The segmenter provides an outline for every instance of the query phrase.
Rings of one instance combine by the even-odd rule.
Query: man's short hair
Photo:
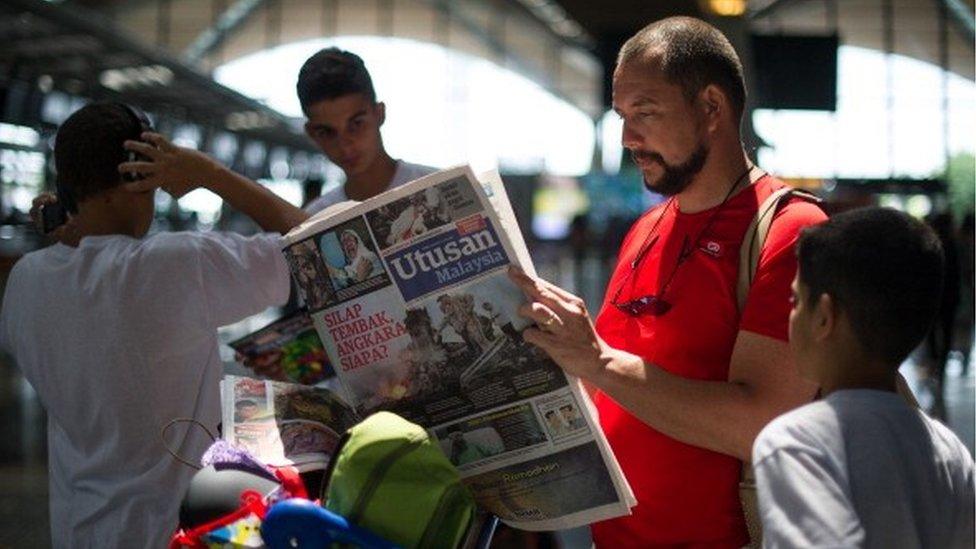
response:
[[[139,140],[142,129],[141,123],[127,107],[118,103],[93,103],[83,107],[67,118],[58,130],[55,140],[54,153],[58,187],[69,210],[73,210],[77,203],[104,190],[110,189],[122,183],[117,166],[128,158],[123,145],[126,140]]]
[[[871,207],[837,214],[824,223],[806,229],[802,232],[797,247],[800,281],[808,290],[807,298],[812,305],[824,294],[829,294],[839,308],[845,312],[864,351],[896,368],[926,335],[938,311],[943,281],[944,256],[942,247],[936,234],[922,222],[896,210]]]
[[[693,101],[707,85],[713,84],[720,88],[729,99],[736,120],[740,121],[745,108],[746,90],[741,61],[729,41],[718,29],[696,18],[679,16],[667,18],[650,24],[633,36],[622,46],[617,59],[617,67],[632,61],[654,61],[671,83],[680,87],[688,101]]]
[[[297,85],[297,92],[303,111],[307,114],[310,107],[314,104],[324,100],[330,100],[354,93],[361,93],[371,102],[376,102],[376,97],[371,78],[362,59],[355,54],[333,47],[320,50],[308,59],[300,70]]]

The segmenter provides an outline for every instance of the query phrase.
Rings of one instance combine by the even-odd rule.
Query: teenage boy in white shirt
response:
[[[897,368],[929,330],[938,308],[944,256],[937,236],[921,222],[891,209],[868,208],[840,214],[803,232],[796,249],[800,265],[793,286],[793,307],[790,317],[790,346],[801,375],[820,385],[822,399],[780,416],[763,429],[752,448],[766,547],[784,547],[971,548],[974,544],[974,462],[962,442],[945,426],[933,420],[896,393]]]
[[[386,105],[378,100],[371,78],[362,59],[353,53],[332,47],[320,50],[305,62],[298,76],[296,91],[306,119],[305,132],[327,158],[344,172],[346,180],[343,184],[310,201],[303,209],[310,214],[314,214],[334,204],[348,200],[362,201],[436,171],[434,168],[392,158],[385,148],[380,130],[386,119]],[[181,157],[157,159],[157,170],[171,168],[168,164],[181,162]],[[170,171],[182,173],[186,166],[176,165]]]
[[[306,120],[305,131],[324,154],[346,174],[346,182],[313,200],[304,209],[313,214],[333,204],[351,199],[361,201],[433,172],[434,168],[393,159],[386,151],[380,130],[385,121],[385,103],[377,101],[371,78],[361,58],[350,52],[334,48],[322,49],[307,60],[300,71],[296,88]]]
[[[87,105],[66,120],[57,134],[54,153],[61,199],[71,214],[71,231],[61,235],[57,244],[22,257],[9,275],[0,320],[0,346],[12,355],[48,412],[51,535],[54,547],[165,547],[176,526],[179,502],[194,471],[168,455],[160,431],[173,418],[194,418],[214,432],[220,419],[218,383],[222,373],[216,328],[285,302],[289,292],[289,271],[279,247],[280,235],[267,233],[251,237],[214,232],[146,234],[153,218],[155,189],[159,186],[176,198],[202,185],[253,219],[265,230],[282,234],[309,216],[260,186],[226,170],[201,153],[173,146],[158,134],[146,133],[135,110],[121,104]],[[198,433],[183,434],[179,429],[170,431],[169,445],[187,460],[198,460],[211,441]],[[127,155],[124,147],[148,157],[122,166],[146,176],[142,181],[127,184],[118,172]]]

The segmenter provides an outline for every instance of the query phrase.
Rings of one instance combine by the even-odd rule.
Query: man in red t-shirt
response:
[[[603,428],[638,500],[632,515],[595,524],[592,531],[598,546],[631,548],[685,543],[697,547],[741,547],[748,539],[736,490],[742,461],[748,460],[755,435],[772,417],[814,398],[816,388],[800,379],[789,356],[787,341],[790,284],[797,269],[793,249],[799,230],[826,218],[814,204],[794,200],[776,212],[744,309],[739,312],[735,293],[742,239],[762,200],[784,184],[751,165],[742,147],[739,130],[745,98],[741,64],[727,39],[716,28],[694,18],[671,18],[649,25],[622,47],[613,79],[613,107],[624,120],[623,143],[641,170],[647,188],[670,198],[638,219],[624,240],[603,306],[594,325],[580,299],[548,283],[516,272],[512,276],[533,301],[521,311],[540,326],[525,333],[525,339],[545,349],[568,373],[581,377],[591,388]]]

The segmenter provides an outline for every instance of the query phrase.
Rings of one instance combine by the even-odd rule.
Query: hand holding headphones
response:
[[[142,141],[129,140],[124,143],[125,149],[142,156],[144,160],[130,160],[119,165],[119,171],[124,174],[136,174],[142,178],[123,186],[128,190],[135,192],[146,192],[159,187],[175,198],[179,198],[210,180],[221,166],[203,152],[177,146],[158,133],[145,131],[141,136]]]

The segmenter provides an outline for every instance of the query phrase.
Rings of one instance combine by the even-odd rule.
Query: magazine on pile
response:
[[[516,527],[535,531],[568,528],[627,514],[636,501],[597,423],[595,410],[576,378],[569,377],[541,350],[523,340],[521,332],[532,323],[516,312],[527,299],[506,275],[510,264],[535,273],[498,172],[486,174],[480,183],[467,166],[431,174],[362,203],[348,202],[327,208],[284,236],[283,250],[336,376],[341,393],[360,418],[380,410],[392,411],[426,428],[461,474],[481,507]]]
[[[278,381],[282,381],[307,385],[319,385],[335,376],[323,344],[307,313],[300,309],[272,322],[258,330],[227,344],[235,351],[235,360],[253,371],[256,376]]]

